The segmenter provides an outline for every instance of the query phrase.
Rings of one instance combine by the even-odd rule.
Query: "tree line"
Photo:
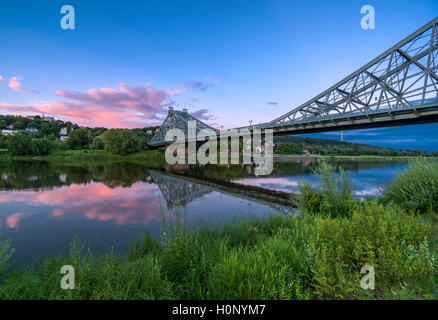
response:
[[[35,155],[39,156],[48,154],[53,150],[65,151],[68,150],[105,150],[117,154],[125,155],[130,153],[144,150],[148,150],[147,141],[153,137],[156,127],[149,127],[133,129],[109,129],[102,127],[80,127],[76,124],[59,120],[53,121],[48,121],[38,116],[34,117],[33,119],[7,115],[9,116],[0,116],[0,129],[5,129],[13,123],[14,133],[8,135],[0,134],[0,149],[7,149],[9,154],[13,156]],[[60,131],[62,127],[67,127],[68,138],[63,141],[60,140]],[[38,129],[38,132],[28,132],[23,130],[29,127],[34,127]]]
[[[307,150],[312,154],[326,155],[327,156],[334,155],[357,156],[362,155],[385,156],[423,156],[427,157],[432,156],[438,156],[438,152],[429,152],[422,150],[400,150],[389,148],[356,143],[338,141],[326,139],[319,139],[290,136],[286,136],[282,137],[274,137],[274,145],[274,154],[283,154],[287,155],[291,154],[303,154]]]

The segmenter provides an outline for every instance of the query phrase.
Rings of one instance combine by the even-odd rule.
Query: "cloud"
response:
[[[50,215],[55,219],[60,219],[66,216],[82,216],[91,220],[110,221],[117,225],[124,225],[131,224],[136,225],[140,224],[147,225],[153,222],[158,222],[162,219],[160,202],[158,200],[160,195],[155,185],[138,182],[133,184],[130,188],[117,187],[113,188],[107,186],[102,183],[93,182],[86,184],[73,184],[67,188],[56,188],[52,190],[43,190],[36,192],[18,192],[14,195],[0,194],[0,202],[7,202],[13,200],[25,203],[26,205],[45,206],[50,206],[54,208]],[[15,213],[6,217],[5,224],[8,228],[17,228],[22,220],[33,214]]]
[[[2,82],[4,78],[2,77],[4,76],[0,75],[0,84]]]
[[[280,104],[277,102],[267,102],[268,105],[277,106]]]
[[[121,82],[114,88],[103,87],[99,88],[91,88],[85,91],[77,91],[65,89],[54,90],[54,95],[58,98],[51,101],[34,101],[29,104],[10,104],[0,102],[0,111],[17,115],[28,114],[41,114],[50,115],[62,120],[68,120],[83,126],[95,127],[100,126],[111,128],[135,128],[161,124],[167,112],[167,107],[172,104],[171,98],[180,94],[190,88],[204,91],[216,84],[218,80],[209,78],[200,82],[194,81],[174,90],[167,90],[155,88],[149,83],[142,85],[134,85]],[[9,80],[9,87],[20,92],[35,92],[22,86],[19,78],[14,77]],[[195,111],[194,116],[205,121],[217,119],[206,109]]]
[[[14,114],[20,114],[24,113],[31,114],[42,114],[51,115],[61,119],[68,120],[83,126],[102,126],[110,128],[128,128],[143,127],[149,125],[160,125],[166,112],[166,108],[169,104],[167,99],[179,93],[179,90],[169,92],[161,89],[154,89],[151,84],[139,85],[132,85],[125,83],[120,83],[117,88],[92,88],[84,92],[78,92],[70,90],[54,90],[55,96],[66,99],[58,101],[41,101],[28,105],[18,105],[3,103],[0,102],[0,110]]]
[[[204,92],[208,89],[213,87],[217,85],[219,81],[217,78],[206,78],[205,80],[201,81],[195,80],[187,82],[183,85],[183,88],[186,89],[194,89],[199,90]]]
[[[23,92],[36,93],[34,94],[39,93],[36,91],[22,86],[20,79],[16,77],[11,77],[9,80],[8,86],[12,89],[18,92]]]
[[[207,109],[201,109],[194,112],[190,112],[191,115],[196,118],[203,121],[208,121],[215,120],[218,118],[215,116],[208,113],[211,112]]]

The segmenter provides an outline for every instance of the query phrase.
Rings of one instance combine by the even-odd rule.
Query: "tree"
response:
[[[91,149],[96,150],[103,150],[104,148],[104,144],[103,140],[101,136],[98,136],[94,138],[90,146]]]
[[[30,145],[31,154],[34,155],[45,155],[49,153],[51,147],[51,143],[48,139],[44,138],[40,139],[32,139]]]
[[[102,138],[105,150],[118,154],[126,155],[126,154],[134,152],[140,150],[140,139],[132,132],[128,130],[124,129],[111,129],[102,134]]]
[[[31,143],[31,139],[32,140],[30,135],[26,133],[18,133],[8,137],[7,148],[9,153],[13,156],[19,156],[31,154],[30,147]]]
[[[80,149],[86,146],[90,143],[92,142],[92,134],[90,129],[88,128],[79,128],[81,129],[73,130],[70,134],[68,140],[67,139],[70,148],[73,149]]]

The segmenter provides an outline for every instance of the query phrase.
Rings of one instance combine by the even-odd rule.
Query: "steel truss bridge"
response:
[[[437,17],[362,67],[320,94],[300,106],[281,116],[269,122],[236,129],[272,129],[275,135],[283,135],[382,127],[438,122],[438,42]],[[150,146],[161,146],[174,142],[165,140],[166,133],[170,129],[177,128],[181,130],[187,135],[187,124],[190,119],[196,121],[196,132],[207,129],[220,132],[188,114],[187,110],[179,111],[169,108],[169,112],[161,128],[149,142]]]

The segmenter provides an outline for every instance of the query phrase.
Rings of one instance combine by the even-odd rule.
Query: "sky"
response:
[[[45,0],[38,1],[2,0],[0,4],[0,114],[28,115],[41,114],[50,115],[85,126],[103,126],[111,128],[133,128],[161,124],[170,104],[179,109],[188,108],[190,113],[216,128],[230,128],[269,121],[297,107],[342,79],[438,15],[438,0],[401,1],[338,0],[334,1],[250,0],[101,1]],[[344,132],[344,140],[403,149],[421,149],[438,152],[438,124],[397,128],[361,130]],[[363,5],[372,5],[375,10],[375,30],[362,30],[360,23],[363,14],[359,11]],[[75,29],[63,30],[60,25],[62,5],[73,5],[75,12]],[[308,136],[340,139],[340,133],[324,133]]]

